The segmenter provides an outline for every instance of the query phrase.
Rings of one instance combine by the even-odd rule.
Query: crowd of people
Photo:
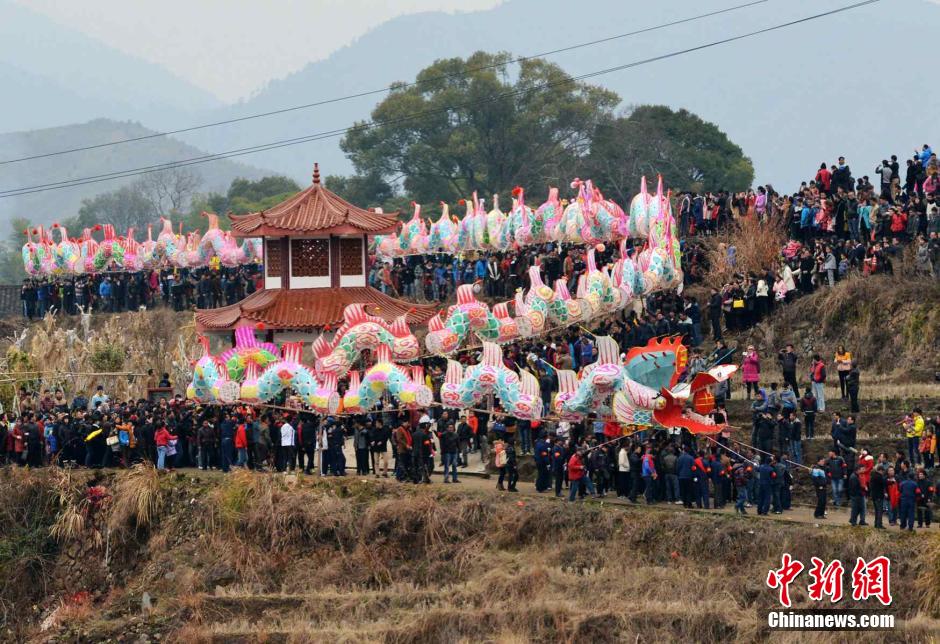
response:
[[[710,236],[745,216],[784,228],[789,239],[776,261],[760,271],[737,272],[726,284],[712,292],[708,305],[713,338],[720,338],[722,322],[726,331],[746,330],[772,313],[774,306],[822,287],[831,287],[851,273],[892,273],[907,248],[913,248],[913,271],[940,278],[940,179],[936,174],[936,156],[927,145],[908,161],[903,184],[895,155],[878,166],[880,193],[866,175],[856,180],[843,157],[829,169],[824,162],[814,178],[789,195],[780,195],[769,185],[748,192],[679,193],[675,207],[682,236],[683,263],[687,283],[700,282],[710,263],[700,237]],[[586,269],[584,246],[549,243],[501,253],[491,252],[470,253],[465,256],[423,255],[373,263],[368,283],[392,295],[423,301],[446,301],[460,284],[480,284],[480,295],[493,299],[511,299],[518,288],[528,288],[528,268],[538,265],[547,284],[563,277],[570,291],[575,292],[578,280]],[[602,266],[616,259],[612,248],[597,251],[598,264]],[[731,267],[735,265],[735,247],[721,246]]]
[[[340,476],[347,475],[347,454],[353,455],[357,475],[424,484],[441,474],[443,483],[459,483],[473,453],[497,476],[497,490],[517,491],[522,459],[531,459],[535,490],[569,499],[613,495],[633,502],[666,503],[709,509],[732,505],[738,513],[779,514],[791,509],[796,469],[805,470],[817,496],[815,518],[826,519],[828,502],[837,507],[849,504],[851,525],[867,525],[866,508],[874,512],[874,527],[884,527],[883,517],[905,529],[931,526],[935,490],[932,478],[939,455],[940,412],[931,418],[915,407],[901,422],[908,450],[874,456],[858,444],[858,415],[830,413],[831,449],[813,463],[804,463],[804,443],[817,437],[818,418],[827,411],[823,390],[828,363],[815,354],[808,365],[809,384],[800,396],[797,374],[802,361],[790,344],[776,355],[784,381],[761,385],[760,358],[751,346],[741,356],[746,398],[751,400],[752,426],[749,444],[734,438],[729,429],[713,437],[697,437],[684,431],[644,428],[625,436],[623,425],[591,416],[580,422],[517,419],[494,410],[462,412],[433,406],[427,410],[377,410],[370,414],[322,417],[290,408],[203,405],[181,398],[112,400],[101,385],[89,399],[80,394],[69,400],[61,389],[34,394],[21,387],[14,409],[0,416],[0,463],[36,467],[128,467],[139,462],[150,462],[160,470],[188,467],[227,472],[234,468]],[[844,397],[857,401],[858,371],[849,352],[841,348],[830,364],[839,374]],[[535,358],[563,364],[577,355],[583,364],[592,359],[586,351],[543,353]],[[718,390],[715,421],[727,422],[726,402],[731,392]],[[428,379],[437,394],[443,379],[439,366],[431,364]],[[166,373],[154,386],[171,387]],[[720,345],[709,360],[722,353]]]
[[[56,311],[75,316],[82,312],[108,312],[135,311],[142,307],[153,308],[160,305],[180,311],[196,308],[215,308],[235,303],[264,286],[259,265],[248,265],[235,268],[230,267],[181,269],[170,269],[130,272],[99,273],[74,277],[30,278],[23,281],[20,293],[23,316],[29,320],[40,319],[49,311]]]
[[[894,161],[879,166],[882,191],[876,196],[866,176],[856,182],[843,160],[830,171],[824,167],[794,195],[782,198],[768,185],[752,193],[679,196],[679,222],[686,236],[709,235],[737,217],[784,218],[792,238],[782,250],[779,264],[763,272],[738,275],[721,289],[712,289],[706,302],[674,292],[651,293],[641,304],[593,321],[591,333],[575,326],[504,346],[504,361],[509,368],[527,367],[538,379],[547,418],[540,421],[514,419],[498,409],[458,413],[435,405],[425,411],[379,410],[369,414],[321,417],[304,412],[288,398],[278,407],[200,405],[180,398],[112,401],[100,386],[90,400],[79,394],[69,401],[61,390],[40,395],[20,390],[15,407],[0,418],[0,459],[9,464],[102,467],[151,462],[160,470],[184,467],[229,471],[235,467],[344,476],[348,452],[354,455],[357,474],[427,484],[438,471],[446,483],[459,483],[473,453],[497,475],[497,489],[516,492],[521,464],[531,458],[535,490],[571,499],[612,494],[630,500],[708,508],[734,505],[736,512],[781,513],[790,510],[796,471],[805,472],[817,495],[816,518],[825,519],[828,502],[838,507],[848,500],[852,525],[865,525],[869,503],[881,528],[883,514],[906,529],[930,525],[940,420],[914,408],[900,424],[908,441],[906,453],[872,455],[858,444],[860,372],[851,352],[840,346],[831,358],[800,356],[790,344],[771,356],[776,368],[767,369],[754,345],[739,353],[724,342],[723,333],[748,328],[797,295],[833,285],[850,271],[893,271],[906,242],[915,241],[916,269],[936,275],[939,180],[934,154],[910,160],[903,188]],[[680,335],[690,349],[682,380],[716,364],[738,364],[752,419],[749,444],[734,438],[730,428],[710,438],[664,429],[630,428],[593,416],[581,422],[556,421],[549,412],[559,370],[579,370],[597,360],[596,335],[612,335],[624,351],[659,336]],[[528,268],[538,263],[547,282],[564,278],[572,292],[587,266],[584,247],[551,244],[471,257],[420,256],[372,265],[368,282],[393,296],[445,302],[459,284],[478,284],[483,297],[506,300],[526,285]],[[257,288],[258,272],[245,268],[84,277],[62,283],[24,286],[24,314],[32,318],[49,309],[114,311],[154,305],[158,299],[175,308],[209,308],[237,301]],[[701,244],[685,239],[682,253],[688,281],[700,280],[707,261]],[[824,416],[830,423],[831,452],[806,463],[805,440],[815,440]],[[848,411],[844,419],[826,399],[827,372],[835,372]],[[434,357],[425,361],[428,383],[438,398],[447,363]],[[716,422],[725,422],[733,385],[730,380],[715,389]],[[596,248],[600,266],[613,260],[613,248]],[[455,359],[471,362],[473,353],[464,350]],[[779,382],[769,381],[763,374],[780,371]],[[706,332],[714,344],[704,349]]]

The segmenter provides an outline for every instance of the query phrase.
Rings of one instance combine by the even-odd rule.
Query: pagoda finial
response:
[[[313,184],[318,185],[320,182],[320,178],[318,162],[314,164],[313,179]]]

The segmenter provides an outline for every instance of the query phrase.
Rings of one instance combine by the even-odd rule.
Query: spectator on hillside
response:
[[[748,346],[742,357],[743,358],[741,367],[742,373],[742,379],[745,385],[746,395],[746,399],[750,401],[752,390],[756,396],[759,387],[760,373],[760,359],[758,354],[753,345]]]

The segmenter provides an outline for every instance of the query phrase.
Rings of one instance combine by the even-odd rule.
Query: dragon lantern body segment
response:
[[[507,368],[503,362],[500,347],[496,343],[483,342],[482,362],[469,366],[465,371],[461,364],[453,360],[449,361],[444,383],[441,389],[441,399],[444,407],[466,409],[479,405],[487,394],[495,394],[499,399],[501,408],[510,416],[527,419],[536,419],[542,416],[542,403],[536,378],[529,371],[521,370],[521,376]]]

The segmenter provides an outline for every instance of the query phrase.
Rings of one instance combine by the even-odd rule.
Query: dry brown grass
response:
[[[96,376],[91,374],[112,369],[103,367],[98,360],[105,350],[112,355],[107,364],[120,364],[116,371],[144,374],[151,368],[157,373],[168,372],[173,383],[184,387],[191,375],[190,362],[199,352],[198,344],[193,341],[194,331],[191,315],[161,309],[152,311],[97,315],[92,316],[92,336],[86,341],[78,317],[48,316],[38,323],[30,326],[23,347],[35,368],[44,372],[33,383],[40,389],[62,387],[69,397],[80,391],[86,394],[102,384],[112,398],[137,398],[146,395],[146,379],[142,376]]]
[[[935,618],[940,618],[940,535],[935,533],[930,536],[920,553],[925,567],[922,574],[916,580],[916,586],[921,595],[921,606],[928,615]]]
[[[791,341],[801,353],[807,345],[830,363],[839,344],[845,345],[858,362],[863,374],[863,392],[873,376],[880,377],[873,384],[888,383],[902,385],[921,383],[931,385],[938,367],[935,359],[940,347],[940,281],[899,273],[895,276],[879,275],[866,277],[855,275],[837,283],[834,288],[820,288],[816,292],[777,309],[768,321],[750,330],[738,343],[754,343],[772,370],[775,352]],[[830,379],[837,383],[835,369],[830,369]],[[920,396],[921,391],[911,389],[910,397]],[[883,395],[890,396],[893,392],[887,389]],[[909,397],[902,389],[901,395]]]
[[[159,472],[153,466],[146,464],[137,464],[129,470],[118,475],[113,490],[108,519],[108,526],[114,536],[120,539],[127,540],[152,527],[158,520],[164,506],[165,496]]]
[[[708,270],[703,279],[708,286],[719,288],[731,281],[735,274],[764,273],[770,268],[776,268],[780,261],[780,254],[787,240],[786,227],[774,221],[760,222],[755,217],[739,218],[715,237],[706,239],[707,248]],[[731,245],[735,248],[735,262],[733,267],[728,260],[728,249]]]
[[[783,523],[756,523],[723,515],[556,503],[543,499],[526,499],[524,504],[478,492],[388,486],[357,481],[314,481],[240,473],[204,485],[137,472],[108,478],[116,506],[109,519],[135,537],[135,559],[113,570],[127,590],[104,597],[95,617],[82,623],[86,639],[114,639],[132,619],[139,625],[139,595],[146,589],[156,600],[153,615],[145,619],[152,632],[179,642],[329,641],[344,642],[380,641],[400,643],[533,641],[600,642],[640,641],[762,641],[770,636],[759,611],[773,603],[762,579],[784,551],[805,562],[812,556],[848,561],[877,552],[890,556],[895,580],[919,579],[918,585],[896,582],[892,612],[909,621],[887,640],[927,641],[940,596],[940,579],[936,578],[938,552],[921,539]],[[796,608],[813,606],[802,586],[791,587]],[[862,605],[845,599],[848,609]]]

